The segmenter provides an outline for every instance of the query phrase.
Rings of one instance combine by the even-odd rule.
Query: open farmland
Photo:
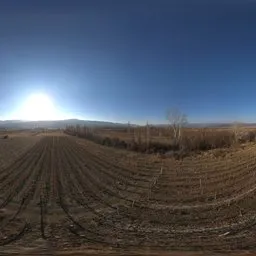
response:
[[[114,252],[126,251],[133,252],[145,251],[150,252],[172,250],[180,251],[211,250],[254,250],[256,242],[256,145],[252,144],[223,158],[210,158],[206,156],[190,157],[182,160],[163,159],[153,155],[144,155],[99,145],[90,141],[56,132],[48,134],[43,133],[36,136],[24,135],[0,141],[1,162],[0,171],[0,250],[12,250],[16,248],[40,247],[48,251],[94,250]]]

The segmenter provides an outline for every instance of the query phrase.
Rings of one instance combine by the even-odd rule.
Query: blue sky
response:
[[[56,107],[70,116],[88,119],[143,123],[147,120],[153,123],[164,121],[167,109],[175,107],[186,113],[191,122],[226,121],[240,120],[245,121],[256,121],[256,1],[198,0],[191,1],[173,0],[117,0],[29,1],[1,0],[0,5],[0,118],[12,118],[12,113],[18,110],[29,95],[43,92],[52,98]]]

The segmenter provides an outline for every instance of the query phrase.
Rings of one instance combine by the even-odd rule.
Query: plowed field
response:
[[[38,137],[28,144],[23,151],[17,145],[17,156],[1,166],[0,173],[0,250],[25,247],[44,247],[47,251],[79,250],[83,249],[117,251],[140,251],[147,250],[147,252],[173,250],[179,251],[212,250],[255,250],[256,243],[256,146],[251,146],[224,159],[186,159],[182,161],[168,160],[158,160],[140,155],[129,155],[124,152],[105,148],[87,141],[68,136],[54,135]]]

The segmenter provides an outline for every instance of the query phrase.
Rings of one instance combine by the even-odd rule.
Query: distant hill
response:
[[[188,127],[195,128],[228,128],[233,126],[235,124],[231,123],[190,123],[186,126]],[[247,127],[256,127],[256,123],[242,123],[242,126]]]
[[[82,120],[76,119],[69,119],[67,120],[63,120],[43,121],[28,121],[14,120],[10,120],[0,121],[0,129],[27,129],[42,128],[55,129],[64,128],[68,125],[85,125],[89,127],[122,127],[127,126],[127,124],[115,123],[111,122],[97,121]]]
[[[235,124],[231,123],[189,123],[185,125],[185,127],[190,128],[228,128],[233,126]],[[245,127],[256,127],[256,123],[243,123],[242,125]],[[167,124],[161,124],[157,125],[153,125],[156,127],[166,127],[169,125]]]
[[[62,129],[66,127],[68,125],[79,125],[83,126],[84,125],[90,127],[99,127],[118,128],[127,127],[127,123],[117,123],[101,121],[82,120],[76,119],[69,119],[65,120],[42,121],[32,121],[12,120],[8,120],[0,121],[0,129],[31,129],[40,128],[57,129],[61,128]],[[191,128],[207,128],[205,127],[214,128],[227,128],[232,126],[234,124],[230,123],[189,123],[185,126]],[[243,126],[250,127],[256,127],[256,123],[244,123]],[[158,125],[154,125],[152,126],[159,127],[165,127],[168,125],[166,124],[160,124]],[[131,126],[137,126],[139,125],[135,125],[131,124]]]

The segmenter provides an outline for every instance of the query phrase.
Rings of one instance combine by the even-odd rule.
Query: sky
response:
[[[151,123],[164,123],[168,109],[177,108],[187,115],[190,122],[256,121],[256,1],[242,0],[200,0],[121,0],[48,0],[41,1],[0,0],[0,119],[23,118],[31,106],[27,104],[31,95],[46,94],[51,100],[50,105],[54,105],[55,111],[59,118],[75,118],[121,122],[143,123],[147,121]],[[41,104],[47,106],[47,101]],[[47,111],[52,111],[46,107]]]

